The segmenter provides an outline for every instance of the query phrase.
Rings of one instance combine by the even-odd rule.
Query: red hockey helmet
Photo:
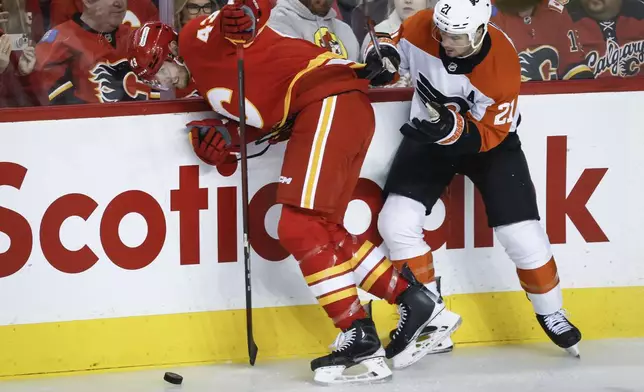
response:
[[[147,22],[134,32],[131,37],[128,50],[128,54],[130,65],[134,73],[140,78],[145,81],[152,81],[166,60],[176,61],[176,56],[171,49],[171,42],[178,42],[178,34],[168,25],[158,22]]]

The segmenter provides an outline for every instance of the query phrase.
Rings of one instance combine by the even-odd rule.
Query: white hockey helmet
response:
[[[490,0],[439,0],[434,9],[433,20],[436,28],[448,34],[452,34],[456,35],[463,34],[467,34],[470,44],[473,49],[478,49],[481,45],[486,34],[492,11],[492,6]],[[478,28],[483,26],[483,34],[478,42],[474,42]]]

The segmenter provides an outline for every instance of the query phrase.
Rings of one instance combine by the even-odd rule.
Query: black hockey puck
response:
[[[164,376],[164,380],[171,384],[180,385],[182,384],[183,378],[181,375],[174,373],[170,372],[166,372]]]

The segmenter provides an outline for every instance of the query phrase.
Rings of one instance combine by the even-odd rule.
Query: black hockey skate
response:
[[[391,341],[386,348],[387,358],[392,359],[394,368],[399,369],[409,366],[421,359],[460,326],[461,320],[460,316],[447,310],[443,301],[417,281],[406,264],[401,273],[411,286],[396,298],[399,308],[400,318],[396,329],[391,336]],[[440,313],[447,327],[437,329],[430,334],[420,338],[424,330]]]
[[[438,316],[431,321],[423,330],[419,336],[418,341],[421,341],[429,338],[431,334],[437,331],[445,329],[449,327],[449,317],[446,321],[441,317],[444,313],[442,311]],[[449,335],[430,350],[428,354],[436,354],[445,353],[453,351],[454,345]],[[441,290],[440,279],[437,275],[436,280],[437,289],[439,296],[439,301],[443,301]],[[392,339],[396,329],[390,331],[389,336],[390,340]],[[447,315],[448,311],[444,314]]]
[[[389,380],[392,376],[392,372],[385,362],[385,352],[378,337],[374,323],[370,318],[353,321],[350,328],[340,333],[332,346],[333,350],[331,354],[315,359],[311,363],[311,369],[315,372],[314,379],[317,383],[325,384],[360,383]],[[362,365],[366,366],[366,371],[358,374],[344,374],[344,370],[357,365]]]
[[[582,336],[578,328],[573,325],[566,317],[565,311],[563,309],[549,315],[536,315],[537,320],[550,339],[558,346],[564,349],[570,354],[578,358],[580,357],[578,346]]]

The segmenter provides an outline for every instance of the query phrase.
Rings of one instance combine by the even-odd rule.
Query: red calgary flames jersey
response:
[[[131,30],[130,26],[122,25],[114,32],[110,34],[99,33],[92,30],[77,17],[48,31],[36,47],[36,56],[37,60],[34,77],[34,85],[38,85],[53,104],[87,103],[97,103],[142,100],[159,97],[159,93],[151,91],[150,87],[140,82],[131,69],[128,60],[127,47]]]
[[[577,43],[578,38],[573,27],[573,22],[563,4],[566,0],[542,0],[535,8],[531,16],[525,17],[498,12],[492,19],[493,23],[507,33],[516,47],[521,63],[522,81],[547,80],[565,80],[577,78],[593,78],[592,74],[584,62],[584,54]]]
[[[580,49],[584,52],[587,64],[596,77],[629,77],[643,75],[642,68],[644,64],[644,3],[638,0],[623,0],[620,12],[614,19],[602,21],[595,20],[588,15],[579,2],[572,2],[566,6],[574,22],[574,28],[578,31]]]
[[[355,90],[367,92],[368,81],[358,78],[352,68],[360,68],[364,66],[342,58],[305,40],[283,37],[266,25],[252,43],[244,49],[246,110],[247,124],[265,131],[284,124],[289,117],[297,113],[308,104],[332,95]],[[238,80],[236,47],[220,34],[218,11],[210,16],[193,20],[180,31],[179,50],[196,83],[200,95],[205,98],[217,113],[238,121]]]
[[[159,20],[159,13],[156,7],[151,0],[127,0],[128,6],[126,14],[122,24],[128,24],[134,28],[138,28],[146,22]],[[51,0],[51,26],[56,26],[71,19],[76,13],[80,13],[83,9],[83,0]]]

